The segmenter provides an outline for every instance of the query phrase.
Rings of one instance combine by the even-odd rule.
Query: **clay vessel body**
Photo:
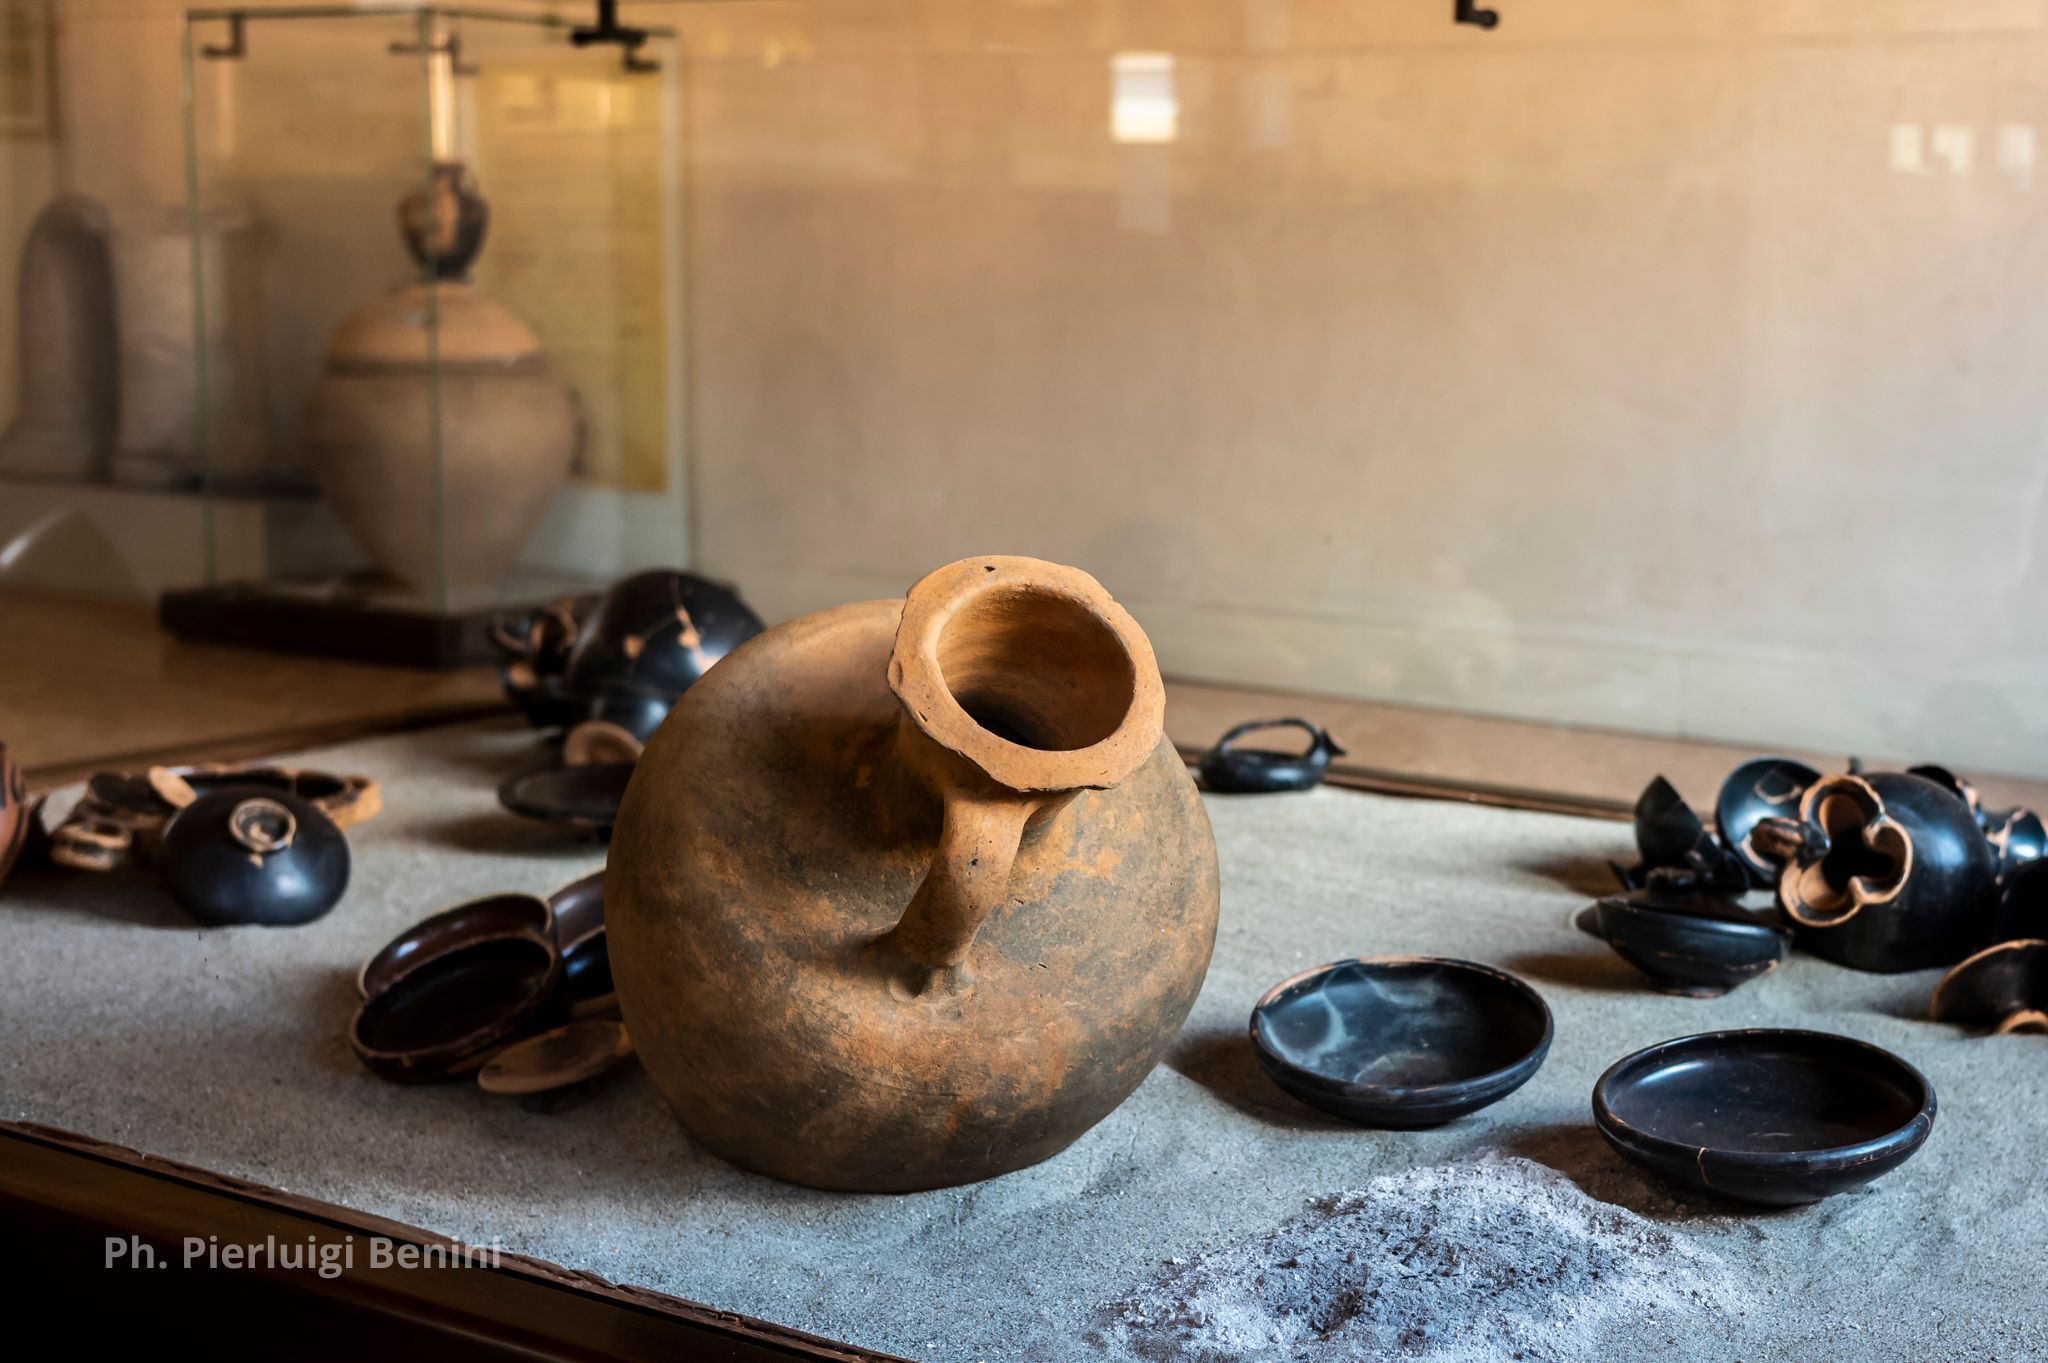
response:
[[[875,601],[808,615],[749,640],[687,690],[642,756],[621,808],[604,885],[611,960],[624,1017],[645,1066],[695,1138],[733,1163],[799,1183],[840,1190],[900,1191],[972,1182],[1050,1158],[1111,1111],[1150,1071],[1192,1007],[1214,946],[1218,885],[1213,837],[1193,782],[1163,733],[1164,689],[1146,636],[1092,577],[1034,559],[965,559],[919,581],[905,602]]]
[[[515,560],[570,472],[582,437],[572,392],[551,372],[537,337],[512,313],[459,282],[409,286],[371,303],[344,322],[331,345],[326,374],[307,402],[302,433],[310,467],[338,518],[370,559],[386,573],[420,590],[485,588],[498,581]]]

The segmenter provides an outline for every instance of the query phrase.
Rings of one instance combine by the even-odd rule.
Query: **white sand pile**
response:
[[[1249,1242],[1213,1251],[1176,1266],[1114,1305],[1109,1333],[1142,1357],[1201,1363],[1409,1358],[1459,1363],[1500,1360],[1573,1360],[1594,1357],[1604,1329],[1624,1325],[1673,1338],[1682,1357],[1688,1332],[1740,1313],[1747,1303],[1719,1259],[1633,1212],[1591,1198],[1566,1179],[1528,1160],[1489,1156],[1476,1161],[1415,1169],[1318,1202],[1309,1213]]]

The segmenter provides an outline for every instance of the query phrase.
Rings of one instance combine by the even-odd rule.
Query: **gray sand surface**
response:
[[[1222,928],[1207,987],[1170,1057],[1119,1111],[1054,1161],[980,1186],[900,1197],[816,1194],[740,1172],[697,1151],[636,1069],[584,1106],[544,1116],[464,1086],[412,1090],[361,1071],[342,1039],[360,959],[413,920],[467,897],[508,888],[547,892],[600,865],[602,851],[498,813],[495,783],[543,757],[533,733],[506,722],[363,743],[307,756],[305,763],[367,772],[385,781],[386,813],[353,833],[355,883],[330,918],[299,930],[197,930],[147,881],[36,871],[16,876],[0,898],[0,1114],[88,1135],[871,1347],[928,1360],[1118,1358],[1132,1342],[1112,1305],[1200,1255],[1268,1235],[1332,1195],[1491,1152],[1532,1161],[1668,1233],[1681,1260],[1718,1264],[1714,1290],[1640,1320],[1584,1295],[1604,1290],[1579,1276],[1560,1285],[1557,1337],[1515,1340],[1530,1359],[2048,1359],[2048,1299],[2040,1280],[2048,1233],[2048,1038],[1979,1038],[1919,1019],[1936,975],[1862,976],[1804,957],[1716,1002],[1661,997],[1569,920],[1630,844],[1626,824],[1336,793],[1210,800],[1225,879]],[[1607,1150],[1590,1124],[1588,1094],[1601,1069],[1630,1049],[1686,1032],[1758,1024],[1840,1030],[1895,1050],[1931,1076],[1942,1104],[1932,1139],[1917,1158],[1866,1191],[1793,1212],[1751,1213],[1654,1183]],[[1542,1072],[1498,1107],[1432,1132],[1364,1132],[1300,1107],[1261,1076],[1243,1035],[1249,1005],[1278,978],[1337,956],[1414,951],[1475,958],[1516,970],[1544,993],[1556,1015],[1556,1043]]]

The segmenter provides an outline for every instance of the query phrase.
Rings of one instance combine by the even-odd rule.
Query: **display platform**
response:
[[[1268,1233],[1349,1189],[1406,1236],[1400,1288],[1373,1299],[1403,1316],[1406,1358],[1489,1359],[1503,1340],[1535,1360],[2034,1358],[2048,1356],[2048,1311],[2035,1274],[2048,1234],[2048,1186],[2035,1177],[2048,1098],[2048,1040],[1983,1037],[1922,1019],[1937,972],[1862,976],[1797,953],[1775,972],[1716,1001],[1664,996],[1570,920],[1632,847],[1626,823],[1336,791],[1208,799],[1224,875],[1221,932],[1205,989],[1167,1060],[1114,1115],[1053,1161],[977,1186],[903,1196],[826,1195],[753,1176],[699,1152],[637,1069],[622,1074],[582,1105],[542,1114],[468,1086],[400,1088],[364,1072],[343,1040],[362,958],[426,913],[490,891],[555,889],[601,865],[602,848],[504,814],[493,789],[542,757],[534,732],[509,720],[346,745],[288,759],[379,778],[386,812],[350,832],[356,873],[340,908],[306,928],[199,930],[148,880],[27,870],[0,897],[9,950],[0,971],[0,1119],[54,1126],[226,1175],[884,1352],[930,1361],[1161,1357],[1160,1337],[1132,1331],[1116,1304],[1177,1265]],[[1589,1114],[1593,1081],[1625,1052],[1690,1032],[1750,1025],[1836,1030],[1890,1048],[1933,1080],[1941,1112],[1923,1152],[1867,1189],[1800,1210],[1761,1213],[1651,1180],[1604,1145]],[[1249,1008],[1278,979],[1343,955],[1413,952],[1472,958],[1511,970],[1539,989],[1556,1017],[1553,1051],[1532,1081],[1496,1106],[1433,1131],[1363,1131],[1299,1105],[1263,1077],[1245,1035]],[[1474,1282],[1462,1266],[1504,1246],[1541,1292]]]

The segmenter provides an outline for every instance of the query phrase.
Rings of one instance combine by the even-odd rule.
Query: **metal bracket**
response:
[[[427,44],[412,42],[395,41],[389,44],[388,50],[391,55],[398,56],[436,55],[445,54],[450,58],[450,70],[453,75],[468,76],[477,74],[479,68],[473,64],[465,64],[461,57],[461,40],[458,34],[450,33],[439,41]]]
[[[659,70],[660,63],[640,56],[639,51],[649,38],[648,30],[620,25],[617,12],[617,0],[596,0],[596,21],[594,25],[577,27],[571,30],[570,42],[578,48],[605,44],[618,45],[622,50],[622,68],[629,73],[641,73]]]
[[[238,60],[247,55],[246,30],[246,14],[237,10],[226,17],[229,28],[229,41],[226,45],[206,44],[200,47],[200,56],[212,60]]]
[[[1454,0],[1454,22],[1462,24],[1471,24],[1486,30],[1494,29],[1499,23],[1499,13],[1491,9],[1480,8],[1476,0]]]

